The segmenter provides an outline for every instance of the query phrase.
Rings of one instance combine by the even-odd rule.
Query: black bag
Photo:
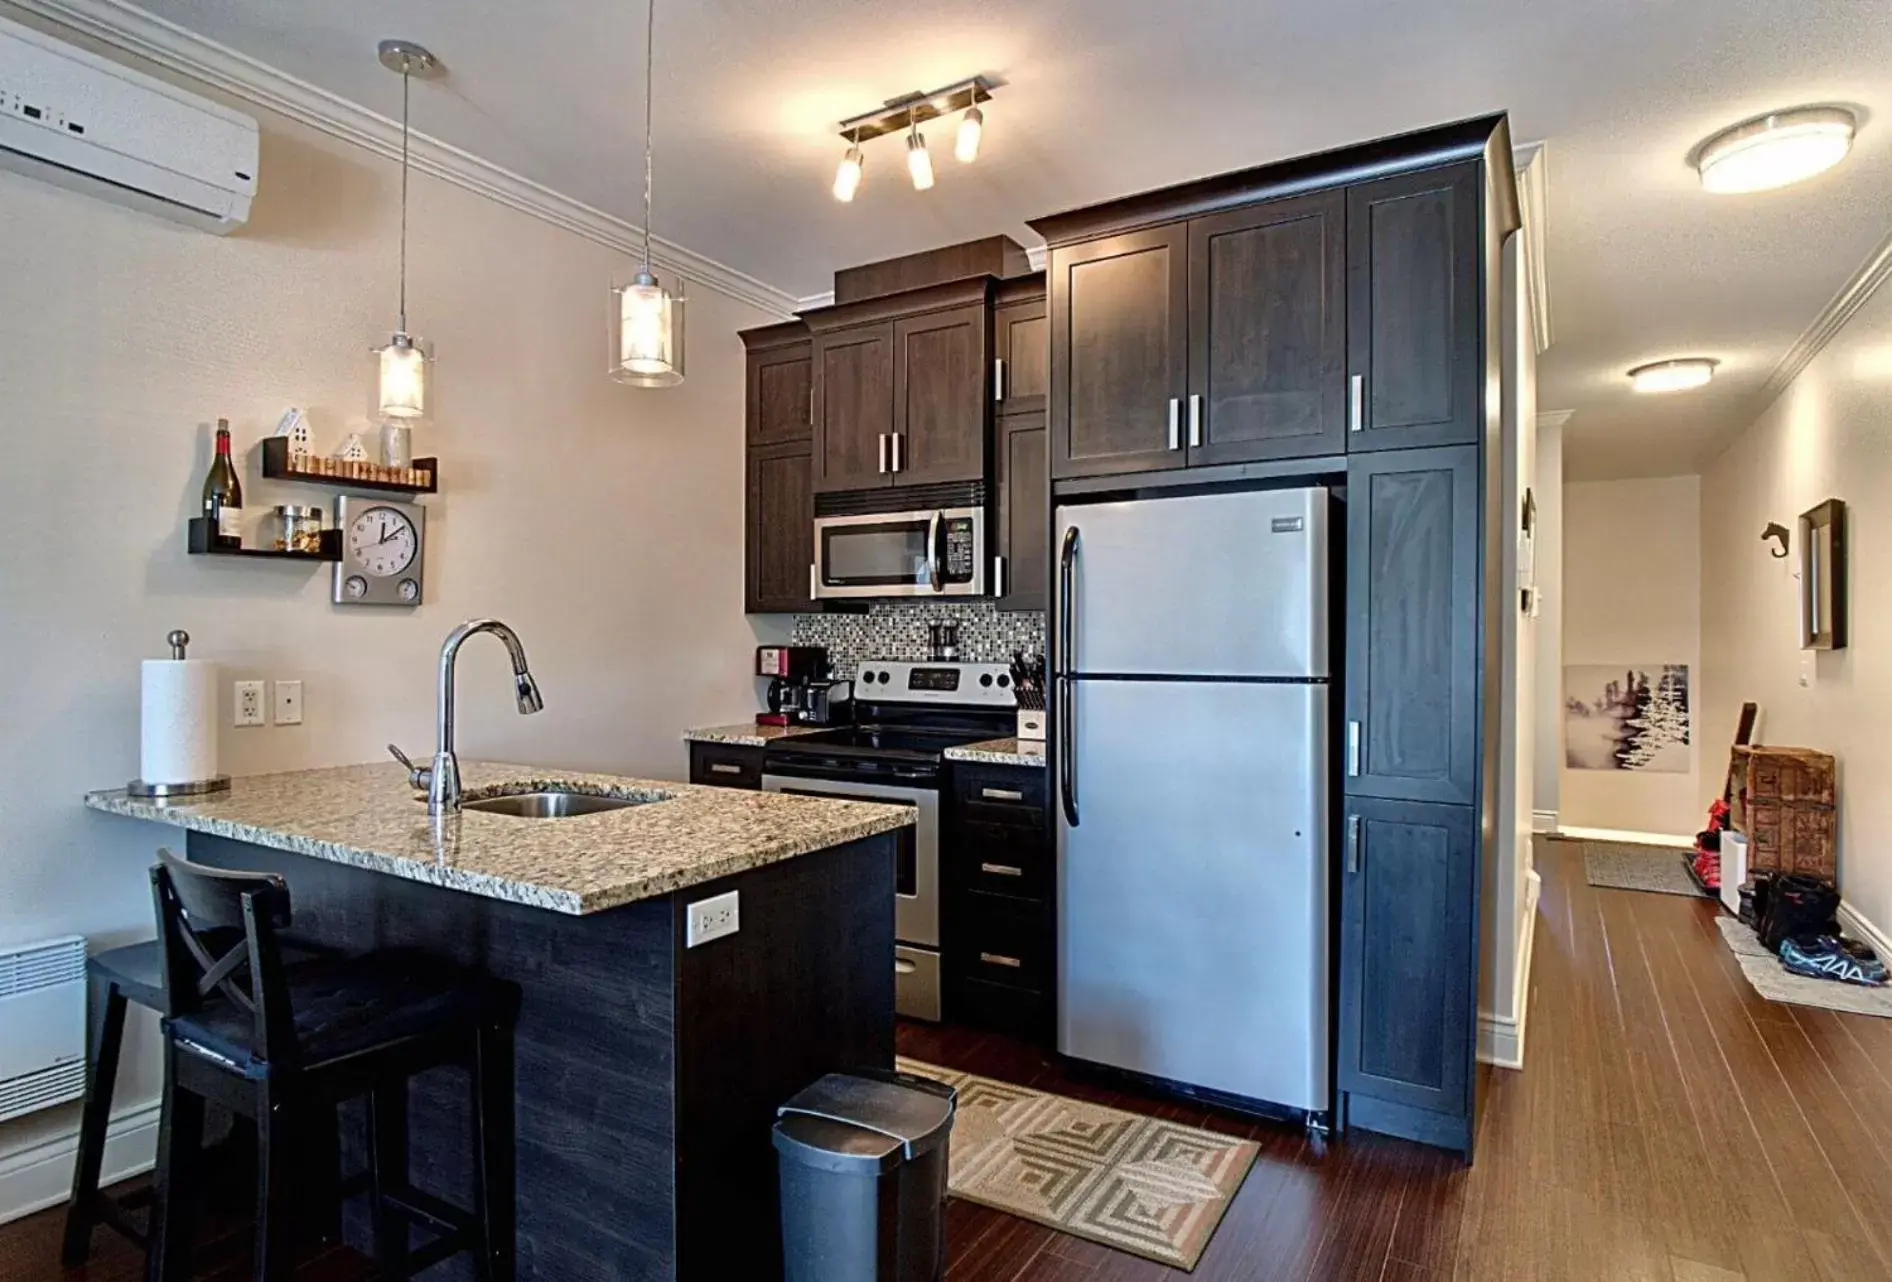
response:
[[[1836,889],[1820,878],[1802,874],[1780,874],[1772,879],[1758,933],[1768,949],[1777,952],[1783,939],[1837,934],[1839,930],[1836,914],[1841,899]]]

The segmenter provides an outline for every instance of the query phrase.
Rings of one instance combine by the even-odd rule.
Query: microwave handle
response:
[[[940,549],[939,539],[943,521],[941,512],[935,511],[929,519],[927,542],[930,583],[933,592],[940,593],[944,591],[944,559]]]

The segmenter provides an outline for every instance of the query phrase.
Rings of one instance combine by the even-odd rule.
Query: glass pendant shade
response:
[[[858,146],[850,146],[837,168],[832,194],[836,200],[844,203],[852,201],[861,182],[863,171],[863,156]]]
[[[983,114],[979,107],[975,105],[968,108],[958,125],[955,143],[955,158],[962,163],[970,163],[977,159],[982,135]]]
[[[379,406],[382,417],[404,419],[421,418],[426,414],[427,371],[427,355],[419,341],[402,332],[396,332],[386,346],[375,350],[379,364]]]
[[[932,189],[935,179],[934,171],[924,136],[915,129],[910,132],[908,143],[908,164],[911,181],[916,190],[923,191]]]
[[[642,387],[666,387],[680,384],[684,380],[683,299],[663,288],[650,272],[640,272],[629,285],[613,286],[611,376],[619,382]]]

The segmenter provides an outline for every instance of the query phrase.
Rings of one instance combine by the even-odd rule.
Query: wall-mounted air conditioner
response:
[[[258,127],[247,116],[0,17],[0,167],[214,233],[226,234],[248,220],[258,169]]]

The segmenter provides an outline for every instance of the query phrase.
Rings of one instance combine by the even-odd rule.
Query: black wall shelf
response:
[[[414,458],[412,468],[427,474],[427,482],[418,485],[402,482],[333,475],[292,467],[288,439],[284,437],[267,437],[262,440],[262,474],[267,479],[288,481],[345,490],[363,490],[415,495],[436,493],[438,489],[438,459],[433,457]]]
[[[338,529],[326,529],[321,532],[321,552],[291,551],[248,547],[233,549],[217,546],[211,522],[206,518],[193,518],[187,524],[187,550],[189,554],[273,559],[314,563],[333,563],[342,560],[342,532]]]

